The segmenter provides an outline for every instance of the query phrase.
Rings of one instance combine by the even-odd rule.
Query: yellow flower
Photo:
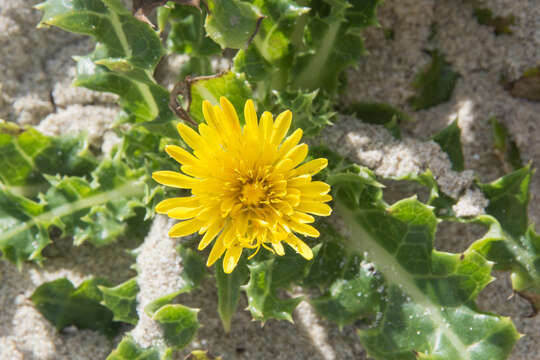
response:
[[[253,249],[255,254],[261,246],[280,255],[284,255],[283,241],[309,261],[313,256],[310,247],[297,237],[295,233],[318,238],[319,232],[308,224],[315,221],[310,214],[328,216],[332,209],[325,203],[332,199],[329,194],[330,186],[320,181],[312,181],[312,176],[327,166],[327,160],[323,158],[312,160],[300,165],[307,156],[308,148],[307,144],[298,144],[302,136],[302,130],[298,129],[285,139],[292,120],[292,113],[288,110],[280,114],[274,121],[271,113],[264,111],[259,122],[252,100],[247,101],[244,108],[245,126],[241,127],[235,109],[226,98],[221,97],[219,106],[213,106],[207,101],[203,102],[203,112],[206,122],[199,125],[198,132],[182,123],[178,125],[179,134],[193,150],[193,154],[175,145],[166,146],[165,151],[183,166],[179,167],[183,173],[171,171],[154,172],[153,177],[158,183],[177,188],[191,189],[192,196],[166,199],[156,206],[156,211],[182,221],[174,225],[169,232],[170,237],[181,237],[197,232],[204,234],[197,249],[203,250],[217,237],[208,259],[207,266],[211,265],[225,253],[223,268],[226,273],[232,273],[244,248]]]

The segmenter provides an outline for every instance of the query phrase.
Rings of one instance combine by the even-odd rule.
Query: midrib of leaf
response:
[[[358,210],[353,214],[345,205],[338,203],[335,205],[339,213],[350,227],[355,236],[348,239],[350,248],[360,254],[369,254],[369,260],[376,264],[378,270],[385,276],[385,280],[390,284],[398,286],[404,292],[416,303],[424,307],[429,310],[431,319],[438,325],[437,332],[442,332],[456,349],[457,353],[461,354],[463,360],[471,360],[467,350],[469,347],[462,343],[458,336],[447,327],[447,322],[441,314],[440,307],[432,303],[430,299],[419,289],[410,273],[402,267],[388,251],[378,244],[369,233],[365,231],[363,227],[359,226],[355,220],[355,216],[369,212],[366,210]]]
[[[329,28],[324,37],[318,50],[308,65],[304,69],[302,73],[298,77],[296,84],[301,87],[305,86],[306,87],[311,88],[318,79],[318,77],[313,75],[323,72],[321,70],[326,63],[333,47],[341,24],[341,22],[330,23]]]
[[[10,230],[0,235],[0,244],[6,243],[10,238],[30,228],[40,222],[50,222],[55,218],[64,216],[79,210],[105,203],[115,198],[121,198],[143,194],[144,190],[143,183],[137,180],[125,184],[118,188],[79,200],[74,203],[70,203],[59,206],[31,219],[23,224],[14,227]]]
[[[112,10],[110,11],[111,17],[111,22],[115,30],[118,35],[124,53],[126,57],[132,56],[127,39],[119,19],[116,13]],[[150,108],[152,114],[155,118],[159,114],[159,110],[157,105],[150,91],[149,87],[145,84],[141,83],[137,81],[133,81],[145,99]],[[143,70],[147,73],[149,71]],[[149,77],[152,78],[152,76]]]
[[[26,154],[20,147],[18,141],[14,139],[13,144],[16,149],[20,154],[27,162],[31,167],[32,169],[36,169],[35,163],[33,159]]]

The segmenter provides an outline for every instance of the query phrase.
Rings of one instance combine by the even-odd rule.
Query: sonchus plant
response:
[[[48,0],[37,7],[44,12],[40,26],[53,26],[95,38],[94,52],[77,57],[76,85],[117,94],[122,113],[116,121],[121,143],[108,155],[91,152],[83,137],[46,137],[33,129],[4,124],[0,128],[0,249],[3,258],[19,265],[26,261],[45,262],[41,250],[60,236],[72,237],[75,244],[107,245],[126,234],[143,242],[155,212],[180,220],[168,230],[171,237],[179,237],[177,255],[183,265],[183,287],[143,305],[136,303],[144,284],[139,276],[114,286],[103,279],[89,279],[76,287],[65,278],[42,284],[31,297],[35,305],[59,330],[69,325],[96,330],[112,336],[147,317],[160,326],[162,338],[151,346],[140,343],[134,333],[127,333],[108,359],[170,359],[174,351],[190,344],[198,329],[197,310],[172,302],[178,294],[196,289],[206,272],[201,251],[213,243],[206,264],[214,267],[218,298],[218,311],[227,332],[242,292],[246,294],[249,313],[260,322],[275,319],[292,321],[292,313],[302,299],[309,302],[319,315],[342,326],[355,327],[362,346],[375,360],[411,359],[506,360],[519,337],[511,319],[480,310],[475,299],[492,279],[492,269],[511,272],[514,290],[540,306],[540,236],[527,224],[528,187],[533,172],[528,165],[489,184],[474,184],[490,202],[483,215],[462,219],[451,209],[457,200],[439,190],[432,173],[413,174],[400,180],[417,182],[429,188],[430,198],[424,203],[413,196],[388,205],[383,199],[384,186],[368,168],[353,164],[321,144],[309,147],[299,141],[320,131],[340,112],[355,114],[364,121],[385,126],[396,138],[400,138],[399,123],[409,117],[385,104],[359,103],[344,109],[337,99],[346,79],[343,70],[354,64],[364,52],[362,30],[377,23],[375,15],[379,0],[210,0],[198,9],[199,1],[135,1],[132,12],[119,0]],[[486,226],[486,234],[457,255],[433,249],[439,221],[472,222]],[[414,84],[423,102],[435,106],[451,94],[455,77],[450,64],[435,57],[427,75],[417,77]],[[162,56],[186,55],[179,82],[172,94],[153,77]],[[433,138],[450,157],[457,172],[464,169],[459,127],[454,123]],[[282,296],[292,286],[303,288],[305,297]],[[226,61],[230,70],[219,73],[211,64]],[[184,236],[196,233],[198,246]],[[499,131],[498,145],[509,140]],[[327,221],[331,213],[341,221]],[[442,79],[450,73],[452,82]]]

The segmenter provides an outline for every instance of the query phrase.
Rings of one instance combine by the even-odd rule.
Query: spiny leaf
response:
[[[134,227],[147,225],[142,221],[143,214],[136,209],[145,209],[145,201],[151,201],[151,195],[145,197],[145,184],[144,169],[134,171],[128,168],[123,161],[116,160],[104,160],[92,174],[92,184],[83,178],[75,177],[45,176],[50,185],[46,193],[42,194],[39,202],[17,195],[8,187],[0,185],[0,247],[3,257],[19,265],[23,261],[29,260],[38,261],[42,260],[41,251],[50,241],[49,229],[54,226],[60,229],[65,236],[72,236],[76,245],[88,241],[97,246],[109,244],[126,231],[128,219],[135,217],[141,217],[138,222],[131,223]]]
[[[497,269],[510,270],[513,288],[529,300],[536,310],[540,309],[540,236],[535,232],[534,227],[528,225],[527,207],[529,202],[529,183],[534,172],[529,165],[490,183],[486,184],[478,184],[484,193],[489,202],[486,212],[494,218],[482,216],[476,220],[490,227],[490,236],[472,246],[486,256],[489,260],[494,261]]]
[[[435,135],[434,135],[432,139],[439,144],[442,150],[446,152],[452,164],[452,169],[455,171],[464,171],[464,158],[462,149],[461,138],[461,130],[459,127],[456,118],[452,123]]]
[[[189,344],[194,337],[200,325],[197,318],[198,309],[192,309],[179,304],[168,304],[159,309],[153,316],[152,319],[162,325],[164,332],[164,339],[167,345],[168,346],[174,349],[179,349]]]
[[[38,310],[59,330],[67,326],[74,325],[82,329],[88,329],[97,330],[110,337],[114,336],[117,332],[119,328],[119,323],[113,322],[113,313],[104,306],[100,304],[102,296],[98,286],[106,283],[100,279],[93,279],[84,281],[79,287],[75,288],[69,280],[63,278],[40,285],[34,292],[30,298]]]
[[[249,282],[241,288],[246,292],[248,303],[248,309],[251,313],[253,318],[263,323],[270,319],[275,319],[286,320],[292,322],[292,311],[295,309],[302,299],[301,297],[282,299],[278,296],[278,289],[289,289],[291,285],[298,282],[305,277],[312,263],[307,261],[287,247],[284,256],[276,256],[264,261],[264,257],[255,258],[249,266],[250,277]]]
[[[138,317],[136,307],[137,304],[136,297],[139,291],[139,288],[137,284],[136,278],[133,278],[115,287],[97,286],[103,295],[103,305],[113,312],[114,316],[113,321],[121,321],[135,325],[138,321]]]
[[[97,42],[95,50],[90,55],[77,57],[77,74],[75,85],[84,86],[93,90],[111,92],[119,95],[119,103],[128,113],[127,121],[148,123],[152,126],[166,128],[174,116],[168,107],[169,99],[168,92],[156,83],[152,74],[164,51],[158,36],[149,25],[138,20],[125,8],[120,0],[91,0],[87,1],[65,0],[48,0],[36,7],[44,12],[39,26],[56,26],[65,30],[94,37]]]
[[[320,313],[343,324],[352,322],[353,318],[366,324],[359,332],[360,339],[370,356],[376,359],[415,359],[417,354],[426,358],[457,359],[505,359],[519,336],[510,319],[479,311],[474,303],[477,295],[491,280],[491,264],[472,247],[461,254],[442,253],[432,249],[437,223],[433,209],[412,198],[402,200],[388,207],[382,200],[380,187],[373,186],[365,174],[353,182],[351,176],[355,174],[349,170],[347,178],[339,173],[330,175],[328,181],[332,183],[336,210],[349,226],[352,236],[345,241],[346,249],[363,257],[363,261],[356,274],[349,279],[337,279],[319,301],[312,299]]]
[[[83,176],[89,173],[97,166],[97,160],[89,150],[84,134],[77,136],[53,137],[45,136],[33,128],[22,128],[15,124],[0,122],[0,179],[3,184],[11,186],[14,191],[21,195],[33,196],[40,187],[46,184],[43,174],[57,175],[55,174]]]
[[[330,101],[317,91],[307,93],[300,91],[289,92],[285,91],[281,92],[273,91],[272,105],[273,112],[276,113],[287,110],[291,110],[293,114],[293,122],[290,129],[302,128],[304,136],[314,136],[318,134],[322,128],[333,123],[330,121],[335,117],[336,113],[332,109]]]
[[[426,109],[432,107],[449,100],[452,94],[459,75],[452,69],[451,64],[446,61],[442,53],[436,50],[430,52],[432,59],[431,63],[426,66],[421,72],[417,74],[413,82],[413,88],[417,91],[415,95],[409,99],[411,106],[416,110]]]
[[[351,2],[343,0],[326,0],[328,1],[313,2],[313,6],[310,12],[311,18],[307,25],[309,36],[304,36],[303,41],[309,50],[299,54],[295,60],[289,76],[293,79],[292,84],[294,88],[307,89],[314,89],[321,88],[332,93],[337,87],[337,80],[342,70],[356,63],[357,59],[365,52],[361,32],[364,27],[378,24],[375,18],[375,10],[379,3],[379,0],[370,0],[361,2],[355,1]]]

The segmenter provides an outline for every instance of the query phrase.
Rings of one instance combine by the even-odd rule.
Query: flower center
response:
[[[258,182],[252,183],[247,183],[243,185],[241,193],[240,200],[246,205],[255,205],[259,203],[266,195],[264,190]]]

